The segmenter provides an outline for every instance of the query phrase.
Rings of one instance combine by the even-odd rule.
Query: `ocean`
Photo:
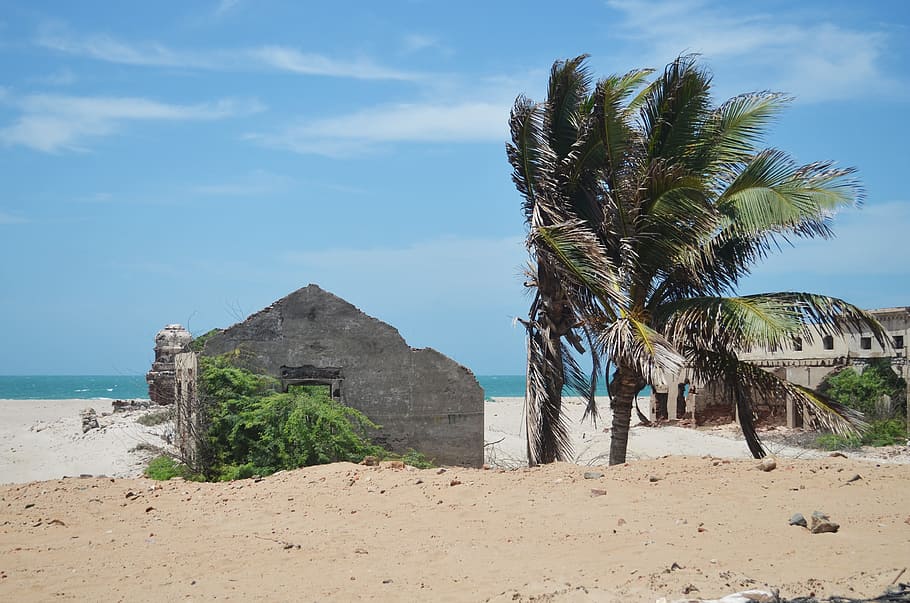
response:
[[[148,390],[144,375],[115,375],[113,376],[0,376],[0,399],[125,399],[148,398]],[[487,398],[504,397],[523,397],[525,393],[525,375],[488,375],[476,376]],[[607,395],[602,383],[598,390],[598,395]]]

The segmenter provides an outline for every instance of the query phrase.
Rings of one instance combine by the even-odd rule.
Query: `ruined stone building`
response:
[[[843,337],[835,336],[813,329],[811,338],[795,339],[787,349],[767,350],[751,350],[740,354],[740,359],[751,362],[795,384],[816,389],[829,374],[848,366],[861,370],[872,359],[888,358],[895,372],[910,383],[910,366],[907,359],[907,347],[910,342],[910,307],[874,309],[869,312],[884,326],[887,339],[883,347],[870,332],[856,332]],[[685,369],[668,388],[652,393],[652,419],[656,413],[658,403],[667,405],[669,418],[682,418],[682,413],[695,416],[728,412],[732,417],[733,409],[720,384],[686,383],[692,379]],[[806,417],[797,409],[792,400],[774,400],[765,398],[758,401],[766,407],[778,411],[789,427],[802,426]],[[694,395],[684,395],[689,385],[694,389]],[[761,392],[752,392],[753,397],[761,397]],[[683,397],[682,405],[677,406],[676,401]],[[661,401],[657,396],[665,396]]]
[[[283,387],[311,384],[326,385],[335,399],[362,412],[382,428],[372,435],[374,442],[401,454],[411,447],[439,464],[479,466],[483,463],[483,391],[470,370],[431,348],[415,349],[408,345],[395,328],[365,314],[353,305],[315,285],[310,285],[292,293],[239,323],[208,337],[201,353],[207,357],[236,352],[239,362],[246,368],[279,378]],[[183,372],[176,380],[182,392],[195,385],[195,364],[182,357],[173,370]],[[150,381],[150,388],[165,377],[156,377]]]

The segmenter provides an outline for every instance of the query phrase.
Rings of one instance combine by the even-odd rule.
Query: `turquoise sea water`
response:
[[[116,375],[114,376],[0,376],[0,399],[121,399],[148,398],[147,384],[143,375]],[[476,377],[488,398],[503,397],[523,397],[525,392],[525,375],[493,375]],[[598,391],[598,395],[607,395],[602,386]]]

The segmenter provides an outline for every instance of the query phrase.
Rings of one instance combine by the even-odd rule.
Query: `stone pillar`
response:
[[[197,357],[194,352],[184,352],[175,355],[175,428],[176,444],[181,456],[181,460],[191,467],[196,467],[198,447],[198,443],[203,436],[202,431],[204,427],[201,421],[202,416],[198,407],[197,384],[197,374],[198,370]]]
[[[155,360],[146,376],[149,387],[149,396],[153,403],[161,405],[170,405],[176,401],[175,358],[177,354],[189,351],[189,345],[192,340],[191,334],[179,324],[169,324],[155,336]]]

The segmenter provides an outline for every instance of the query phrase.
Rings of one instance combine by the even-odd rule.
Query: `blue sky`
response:
[[[153,336],[165,324],[179,321],[196,333],[229,325],[303,285],[317,283],[399,329],[413,347],[433,346],[482,374],[523,373],[524,336],[512,318],[526,314],[528,301],[521,284],[524,225],[504,152],[509,107],[520,92],[541,100],[552,61],[587,52],[598,76],[646,66],[660,68],[681,52],[699,52],[713,72],[718,101],[740,92],[769,89],[789,92],[797,98],[772,131],[767,143],[792,152],[800,162],[828,159],[856,167],[868,193],[864,209],[845,211],[835,219],[836,241],[802,243],[758,267],[742,291],[800,289],[836,295],[866,307],[910,305],[910,193],[901,185],[910,159],[910,6],[905,2],[742,2],[613,0],[600,2],[371,2],[335,3],[217,0],[189,2],[0,2],[0,374],[142,374],[151,363]]]

